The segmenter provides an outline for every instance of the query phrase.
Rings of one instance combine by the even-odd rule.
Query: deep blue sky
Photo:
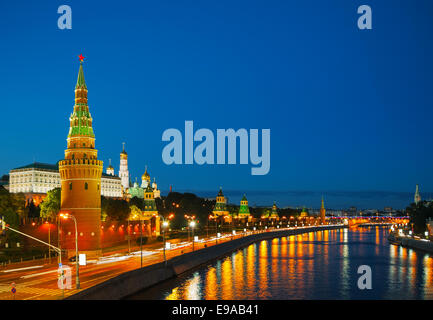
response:
[[[79,65],[78,56],[81,52],[85,57],[84,69],[99,156],[106,164],[111,157],[117,173],[122,142],[126,141],[132,180],[141,176],[146,165],[164,191],[172,184],[175,190],[217,190],[221,186],[230,190],[352,190],[414,191],[414,185],[419,182],[423,191],[433,190],[433,4],[432,0],[302,1],[183,1],[125,1],[92,1],[1,1],[0,6],[1,109],[0,174],[34,161],[53,163],[64,157],[69,116],[73,108],[74,89]],[[250,176],[250,165],[222,166],[166,166],[162,161],[162,132],[169,127],[183,129],[185,120],[193,120],[196,128],[262,128],[271,128],[271,170],[267,176]],[[68,3],[72,8],[72,30],[58,30],[57,25],[57,6]],[[373,30],[359,30],[357,8],[363,4],[371,5],[373,12]]]

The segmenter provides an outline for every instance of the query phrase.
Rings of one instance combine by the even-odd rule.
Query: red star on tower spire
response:
[[[84,57],[81,53],[79,56],[80,61],[81,63],[84,59]]]

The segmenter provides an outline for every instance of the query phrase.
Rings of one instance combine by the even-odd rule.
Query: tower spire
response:
[[[80,66],[77,81],[76,85],[76,89],[79,88],[83,88],[87,89],[84,77],[83,66],[83,62],[84,56],[83,58],[81,54],[80,56]]]
[[[414,197],[414,201],[416,205],[417,204],[421,201],[421,197],[419,191],[419,186],[420,185],[416,184],[416,189]]]

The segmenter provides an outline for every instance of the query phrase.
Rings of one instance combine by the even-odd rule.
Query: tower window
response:
[[[84,185],[85,190],[89,189],[88,188],[88,184],[86,181]]]
[[[72,190],[72,182],[70,182],[69,185],[69,190]]]

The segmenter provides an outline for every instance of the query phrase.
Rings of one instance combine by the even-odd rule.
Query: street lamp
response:
[[[65,214],[61,213],[60,216],[61,217],[65,219],[70,218],[74,221],[75,227],[75,239],[76,253],[75,257],[76,267],[76,289],[80,289],[79,272],[78,252],[78,237],[77,226],[77,222],[76,218],[72,215],[68,214]]]
[[[189,224],[192,230],[192,251],[194,251],[194,228],[196,223],[194,222],[196,221],[191,221],[190,224]]]
[[[165,230],[168,226],[169,224],[162,216],[163,220],[163,224],[162,222],[163,230],[163,253],[165,266],[167,265],[166,254],[166,245]]]
[[[48,224],[48,243],[51,244],[50,237],[50,223],[47,221],[44,223]],[[49,261],[50,264],[51,262],[51,247],[48,247]]]

